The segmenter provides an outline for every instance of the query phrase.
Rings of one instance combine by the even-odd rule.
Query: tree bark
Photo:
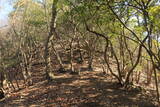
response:
[[[50,81],[51,80],[52,80],[54,76],[51,72],[52,71],[51,68],[51,55],[50,57],[51,47],[52,43],[51,42],[53,39],[53,34],[56,38],[57,36],[57,34],[55,30],[56,30],[55,25],[56,18],[57,14],[57,6],[58,0],[54,0],[52,4],[52,16],[50,24],[50,30],[48,34],[48,36],[46,40],[44,54],[45,63],[45,67],[46,79]]]

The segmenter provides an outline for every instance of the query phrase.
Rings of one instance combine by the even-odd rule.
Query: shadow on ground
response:
[[[100,72],[84,72],[79,75],[70,75],[69,73],[63,74],[58,74],[55,76],[55,80],[49,83],[42,77],[41,78],[39,74],[39,80],[35,80],[34,85],[15,93],[12,93],[11,96],[7,97],[4,101],[0,102],[0,106],[3,107],[17,107],[21,106],[26,107],[30,106],[57,107],[156,107],[152,102],[152,97],[142,93],[142,92],[131,90],[133,91],[126,91],[123,89],[113,81],[110,81],[110,77],[102,75]],[[39,70],[34,73],[38,74]]]

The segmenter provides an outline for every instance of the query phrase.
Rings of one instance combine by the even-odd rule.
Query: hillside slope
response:
[[[148,94],[147,95],[145,91],[141,91],[134,89],[127,91],[122,88],[121,89],[117,83],[108,75],[104,75],[102,72],[98,71],[91,72],[87,71],[83,72],[79,75],[72,75],[68,73],[62,74],[55,74],[55,79],[53,82],[47,83],[47,82],[44,75],[42,66],[35,66],[34,69],[32,76],[33,82],[34,84],[17,92],[15,92],[8,94],[4,100],[0,102],[0,107],[156,107],[155,104],[155,98],[152,92],[152,97],[150,93]]]

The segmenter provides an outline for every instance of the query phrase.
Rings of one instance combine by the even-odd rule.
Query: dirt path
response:
[[[0,107],[155,107],[154,104],[155,100],[154,102],[155,97],[144,94],[141,92],[134,90],[130,91],[126,91],[118,86],[114,81],[112,81],[110,76],[104,75],[100,72],[83,72],[79,75],[61,74],[56,74],[55,79],[53,82],[49,83],[45,80],[44,75],[42,68],[37,67],[39,69],[35,69],[33,73],[33,77],[34,85],[27,88],[25,88],[17,92],[12,93],[5,98],[5,100],[0,102]]]

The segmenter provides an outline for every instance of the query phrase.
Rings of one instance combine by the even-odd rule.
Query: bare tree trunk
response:
[[[95,50],[89,50],[89,55],[88,66],[88,70],[91,71],[93,70],[92,66],[93,60],[93,51]]]
[[[52,43],[51,42],[53,39],[53,35],[56,37],[58,37],[56,31],[55,32],[56,28],[55,30],[55,24],[57,13],[57,6],[56,6],[58,2],[58,0],[54,0],[52,4],[52,16],[50,24],[50,30],[48,34],[48,36],[46,40],[44,53],[45,65],[45,69],[47,81],[48,79],[49,81],[53,79],[54,77],[53,73],[50,71],[52,71],[51,68],[51,56],[50,58],[51,47]]]
[[[147,60],[147,70],[146,68],[147,72],[147,84],[148,86],[151,82],[152,76],[153,67],[150,61]]]
[[[97,37],[93,39],[92,38],[89,44],[88,45],[89,58],[88,63],[88,67],[89,71],[92,71],[93,69],[92,64],[93,66],[94,53],[95,55],[96,47],[96,43],[98,39],[98,37]]]
[[[80,61],[77,62],[81,63],[83,62],[83,57],[80,47],[80,41],[79,36],[77,41],[78,47],[79,54],[80,60]]]
[[[73,38],[71,38],[70,47],[70,68],[71,72],[74,72],[73,61],[73,45],[72,47],[73,42]]]
[[[22,68],[22,72],[25,82],[26,85],[32,85],[31,74],[32,58],[32,54],[31,56],[32,53],[29,52],[28,55],[24,52],[23,51],[21,48],[22,60],[21,66]]]
[[[153,67],[155,79],[156,90],[157,94],[157,99],[159,103],[160,101],[160,100],[159,97],[160,99],[159,94],[159,90],[158,86],[157,73],[155,67]]]
[[[57,59],[60,66],[60,69],[64,69],[63,63],[61,58],[59,54],[55,48],[54,45],[53,40],[52,42],[52,48]]]

